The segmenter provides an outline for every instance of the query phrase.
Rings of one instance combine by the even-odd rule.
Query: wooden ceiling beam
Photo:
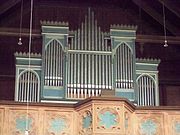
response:
[[[136,42],[143,43],[151,43],[156,44],[160,43],[160,45],[164,44],[165,41],[164,36],[156,35],[141,35],[137,34],[136,37]],[[168,45],[169,44],[180,45],[180,36],[167,36]]]
[[[18,37],[20,35],[19,30],[20,32],[19,28],[2,28],[1,26],[0,31],[0,36],[9,36]],[[27,28],[22,28],[21,35],[23,37],[28,37],[29,35],[29,29]],[[34,29],[32,31],[32,37],[41,37],[40,30]]]
[[[175,5],[174,0],[173,2],[170,0],[158,0],[161,4],[163,2],[166,7],[173,13],[178,17],[180,18],[180,8]]]
[[[6,12],[11,8],[21,1],[22,0],[8,0],[8,1],[1,5],[0,8],[0,15],[4,14]]]
[[[163,26],[164,25],[163,22],[163,15],[160,14],[155,10],[149,6],[146,2],[147,1],[137,0],[132,0],[136,5],[143,9],[143,11],[144,11],[150,16]],[[167,30],[171,32],[171,33],[175,35],[179,35],[179,32],[180,30],[169,22],[170,21],[166,20],[166,26]]]
[[[136,42],[141,43],[149,43],[156,44],[160,43],[161,45],[164,44],[164,36],[154,35],[143,35],[137,34],[136,37]],[[0,37],[2,38],[3,36],[18,37],[19,37],[19,28],[0,28]],[[180,45],[180,36],[178,37],[179,36],[174,37],[176,36],[167,36],[168,44]],[[42,37],[41,32],[39,29],[33,29],[32,32],[32,37],[36,38],[40,38]],[[29,35],[29,29],[27,29],[23,28],[22,31],[22,37],[28,37]]]

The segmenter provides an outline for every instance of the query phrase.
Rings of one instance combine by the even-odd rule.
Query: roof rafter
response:
[[[0,15],[4,14],[6,12],[11,8],[21,1],[22,0],[8,0],[8,1],[1,5],[0,8]]]
[[[136,37],[136,42],[143,43],[164,43],[164,36],[154,35],[139,35],[139,33]],[[6,28],[0,27],[0,36],[5,36],[18,37],[19,35],[19,29],[17,28]],[[171,36],[167,36],[168,43],[178,45],[176,44],[180,44],[180,37],[176,36],[178,37]],[[36,38],[40,38],[42,37],[41,32],[39,29],[33,29],[32,32],[32,37]],[[23,28],[22,31],[22,36],[24,37],[28,37],[29,35],[29,29],[27,29]]]
[[[162,3],[163,2],[166,7],[177,16],[180,18],[180,9],[176,6],[174,5],[172,1],[166,0],[157,0]]]
[[[155,10],[148,5],[145,1],[139,0],[132,0],[135,4],[141,8],[149,15],[159,23],[162,25],[163,25],[163,16],[160,14]],[[166,26],[167,30],[169,30],[172,34],[177,35],[178,35],[180,30],[169,22],[170,21],[166,20]]]

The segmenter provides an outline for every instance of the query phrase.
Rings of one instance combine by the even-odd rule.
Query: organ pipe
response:
[[[74,37],[71,37],[72,40],[73,38],[73,42],[70,42],[71,44],[70,50],[68,50],[68,58],[71,59],[67,62],[70,67],[68,69],[68,83],[67,85],[68,89],[67,93],[68,97],[66,98],[85,98],[91,96],[98,96],[101,92],[102,89],[112,89],[112,77],[111,73],[112,75],[111,69],[112,71],[111,62],[112,56],[111,49],[109,49],[107,42],[105,38],[103,31],[102,33],[100,28],[97,24],[97,22],[94,18],[94,13],[91,13],[89,9],[88,16],[85,17],[85,22],[81,24],[81,28],[74,32]]]
[[[155,104],[155,84],[154,80],[152,80],[149,76],[145,75],[144,75],[140,77],[137,82],[138,86],[137,89],[138,87],[138,105],[147,106],[154,106]]]
[[[63,76],[63,51],[62,47],[58,41],[54,40],[52,40],[47,46],[45,52],[45,85],[48,86],[62,86],[63,84],[63,78],[62,80]]]
[[[36,75],[33,73],[29,71],[27,71],[20,75],[19,79],[18,96],[18,101],[26,102],[28,100],[30,102],[35,102],[39,101],[38,96],[39,96],[38,92],[39,93],[40,84]]]

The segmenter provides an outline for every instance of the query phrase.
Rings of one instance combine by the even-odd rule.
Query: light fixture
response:
[[[20,23],[19,36],[18,45],[22,45],[22,36],[21,38],[22,32],[22,20],[23,6],[23,0],[21,0],[21,9],[20,13],[21,11],[20,16]]]
[[[168,47],[167,37],[166,32],[166,23],[165,18],[166,20],[165,15],[165,7],[163,2],[162,1],[163,7],[163,18],[164,32],[164,47]]]

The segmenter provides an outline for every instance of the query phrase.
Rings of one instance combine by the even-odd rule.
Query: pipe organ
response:
[[[135,50],[136,26],[116,25],[111,25],[109,33],[102,31],[100,26],[99,26],[95,17],[95,13],[88,9],[88,12],[83,21],[77,30],[71,31],[70,32],[68,23],[62,22],[41,21],[43,41],[42,49],[41,66],[42,66],[40,74],[35,75],[30,71],[30,78],[26,78],[26,74],[20,76],[18,61],[20,61],[16,55],[17,64],[16,81],[18,83],[16,87],[16,101],[26,101],[27,98],[25,93],[29,90],[32,92],[29,98],[33,101],[67,101],[84,99],[93,96],[100,96],[103,90],[115,91],[115,96],[124,97],[140,105],[158,105],[158,76],[157,67],[160,61],[152,60],[147,61],[144,59],[136,59]],[[27,80],[29,80],[28,85],[30,89],[27,90],[25,86]],[[39,99],[33,96],[38,95]],[[151,70],[153,66],[153,72]],[[150,65],[150,68],[147,66]]]

